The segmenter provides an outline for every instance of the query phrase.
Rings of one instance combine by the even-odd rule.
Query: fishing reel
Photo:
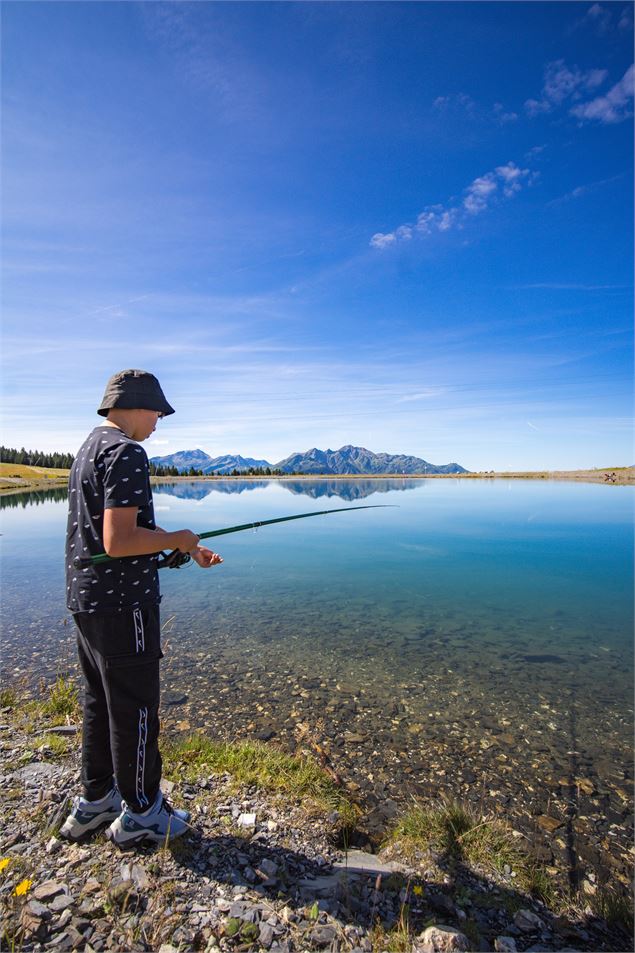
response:
[[[191,561],[191,557],[189,553],[183,553],[178,550],[167,553],[163,551],[157,561],[157,568],[175,568],[177,569]]]

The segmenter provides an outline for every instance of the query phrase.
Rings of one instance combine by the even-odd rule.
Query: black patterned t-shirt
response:
[[[66,565],[67,607],[72,612],[114,612],[160,602],[158,575],[156,563],[158,554],[125,557],[101,564],[76,567],[74,561],[78,557],[84,559],[104,552],[103,533],[104,510],[108,508],[138,507],[137,526],[156,529],[147,455],[141,446],[116,427],[100,426],[92,431],[78,452],[70,472],[69,483],[69,505],[66,542]]]

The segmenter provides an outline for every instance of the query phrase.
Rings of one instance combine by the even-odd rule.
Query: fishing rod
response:
[[[216,537],[252,529],[257,529],[263,526],[338,512],[346,512],[371,508],[389,508],[395,505],[385,504],[338,508],[321,511],[317,511],[232,526],[226,528],[213,530],[199,534],[200,540]],[[191,560],[189,553],[182,553],[178,549],[169,553],[161,552],[157,564],[157,568],[179,568]],[[109,562],[118,557],[112,557],[105,553],[89,557],[74,557],[73,564],[76,569],[82,569]]]

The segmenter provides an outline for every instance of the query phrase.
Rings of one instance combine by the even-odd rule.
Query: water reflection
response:
[[[181,499],[194,500],[202,500],[214,492],[228,494],[240,494],[246,491],[267,487],[268,480],[245,481],[229,479],[229,481],[220,483],[206,483],[200,481],[172,483],[159,483],[154,485],[155,492],[164,493]]]
[[[350,502],[366,498],[374,494],[415,489],[426,485],[425,481],[417,481],[395,478],[393,479],[367,479],[341,480],[337,479],[301,480],[288,480],[274,481],[280,486],[295,495],[305,495],[315,499],[336,497]],[[194,500],[201,500],[213,493],[237,494],[266,487],[272,481],[231,479],[226,481],[211,483],[196,481],[189,483],[161,483],[156,486],[157,491],[183,499]]]
[[[0,509],[9,508],[27,508],[32,505],[39,505],[51,501],[59,502],[67,499],[67,487],[60,487],[8,494],[0,496]]]
[[[395,491],[412,490],[427,486],[426,481],[397,478],[375,479],[357,479],[283,480],[279,481],[261,480],[243,480],[233,478],[212,483],[195,480],[188,482],[159,482],[154,484],[154,491],[186,500],[201,501],[213,493],[234,495],[265,488],[273,482],[294,495],[304,495],[314,499],[335,497],[348,502],[364,499],[377,493],[384,494]],[[38,505],[48,501],[61,501],[67,498],[67,487],[54,488],[21,492],[0,497],[0,507],[25,508],[32,504]]]

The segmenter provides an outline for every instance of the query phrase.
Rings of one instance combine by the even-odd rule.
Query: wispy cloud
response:
[[[583,121],[595,121],[605,124],[613,124],[618,123],[632,116],[631,102],[634,96],[635,76],[635,66],[631,65],[622,78],[605,95],[597,97],[587,103],[576,105],[570,110],[572,115]]]
[[[580,198],[593,193],[607,185],[624,178],[624,173],[620,174],[578,186],[561,196],[547,203],[548,207],[557,205],[566,202]]]
[[[476,102],[471,96],[462,92],[458,93],[438,96],[433,102],[433,109],[440,111],[446,111],[450,109],[460,109],[470,114],[476,113]]]
[[[633,19],[632,12],[627,5],[620,9],[618,5],[613,5],[618,8],[615,10],[596,2],[586,12],[584,16],[575,23],[573,29],[590,28],[600,36],[607,36],[615,31],[624,32],[633,29]]]
[[[564,283],[552,282],[540,282],[514,286],[515,290],[531,290],[535,289],[542,290],[583,291],[601,291],[626,290],[629,286],[625,285],[605,284]]]
[[[501,125],[516,121],[518,117],[517,113],[506,108],[502,102],[496,102],[491,106],[477,102],[472,96],[463,92],[437,96],[432,104],[434,111],[445,114],[458,113],[471,119],[489,122],[493,121]]]
[[[536,117],[542,114],[550,114],[562,107],[568,107],[568,113],[582,122],[597,122],[603,124],[613,124],[618,123],[632,116],[631,102],[634,94],[635,74],[635,67],[630,66],[623,77],[606,93],[587,100],[588,95],[596,91],[607,79],[609,72],[605,69],[580,70],[577,66],[569,67],[560,59],[547,65],[545,69],[542,97],[538,99],[529,98],[525,103],[525,110],[530,117]]]
[[[608,33],[613,24],[613,13],[599,3],[594,3],[586,12],[584,16],[579,23],[581,25],[591,25],[598,33],[603,34]]]
[[[530,118],[546,113],[550,113],[569,99],[579,99],[584,95],[596,89],[604,82],[609,72],[605,69],[598,69],[580,70],[577,66],[567,67],[564,60],[560,59],[548,64],[545,69],[542,96],[539,100],[531,98],[525,101],[525,109]]]
[[[461,229],[467,220],[483,212],[496,202],[510,198],[525,186],[535,181],[536,173],[527,168],[521,168],[511,161],[475,179],[464,191],[462,203],[446,206],[439,204],[428,206],[419,214],[415,223],[403,223],[389,233],[375,233],[370,240],[370,245],[375,248],[382,249],[399,242],[406,241],[418,235],[428,236],[434,233],[443,233],[455,229]]]
[[[198,4],[140,4],[138,8],[148,35],[166,54],[173,66],[178,83],[184,81],[195,90],[208,93],[213,97],[217,109],[224,121],[253,120],[261,117],[263,99],[268,86],[266,79],[247,56],[239,41],[237,42],[224,17],[205,5],[199,9]]]
[[[496,102],[493,107],[493,116],[500,124],[504,124],[518,120],[518,115],[516,112],[506,109],[502,103]]]
[[[420,391],[415,393],[405,395],[397,399],[396,403],[406,403],[434,398],[439,396],[444,393],[445,388],[429,388],[424,391]]]

